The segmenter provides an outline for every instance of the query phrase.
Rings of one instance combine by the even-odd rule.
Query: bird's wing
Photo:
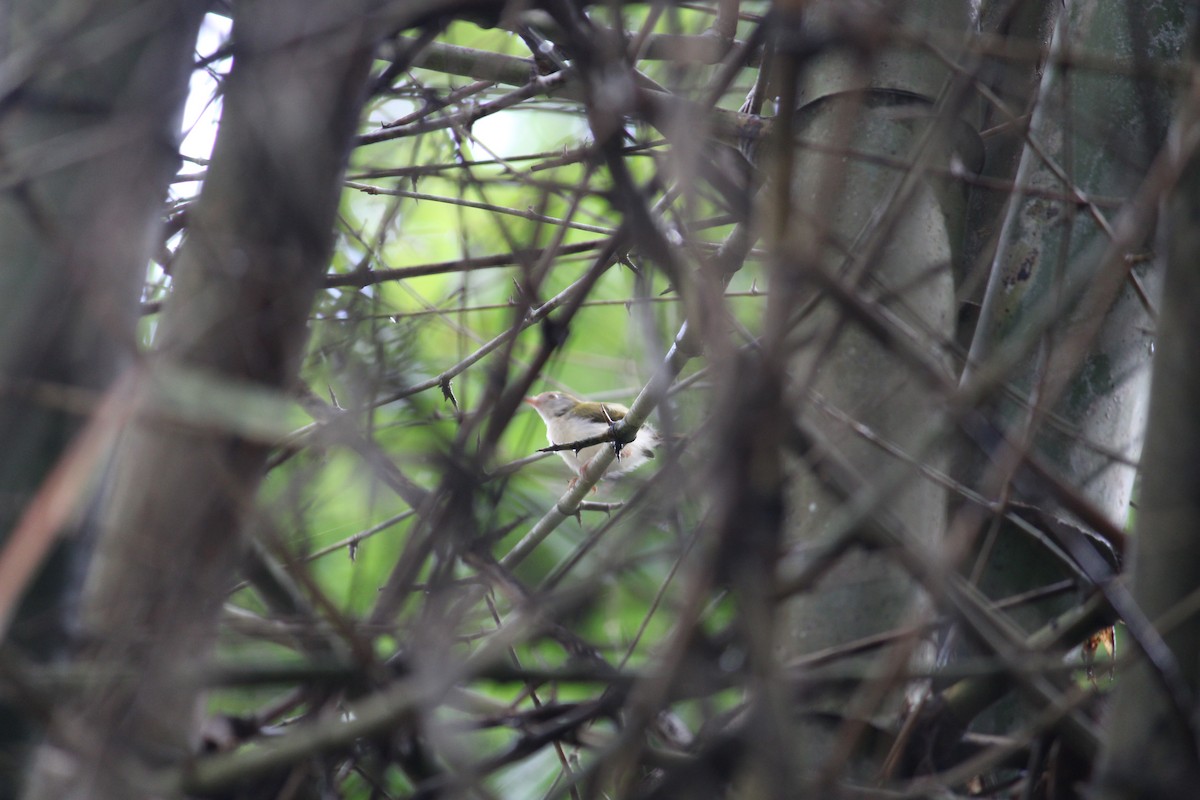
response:
[[[577,410],[580,416],[590,422],[605,423],[615,422],[624,418],[629,410],[621,404],[588,402],[580,404]]]

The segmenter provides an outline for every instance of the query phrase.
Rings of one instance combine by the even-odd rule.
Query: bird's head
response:
[[[524,398],[524,402],[532,406],[544,420],[549,421],[563,418],[583,402],[578,398],[564,392],[551,391]]]

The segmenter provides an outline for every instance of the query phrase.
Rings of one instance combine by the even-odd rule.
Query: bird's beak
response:
[[[523,397],[522,402],[526,403],[532,406],[536,407],[536,403],[533,397]]]

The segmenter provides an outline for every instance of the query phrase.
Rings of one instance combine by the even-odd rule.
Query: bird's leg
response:
[[[572,478],[569,484],[568,490],[574,489],[580,479],[586,471],[592,462],[592,459],[590,459],[582,465],[580,469],[579,474]],[[597,493],[598,485],[593,485],[591,489],[591,493]]]

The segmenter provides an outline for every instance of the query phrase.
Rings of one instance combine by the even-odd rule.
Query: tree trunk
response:
[[[1194,594],[1200,582],[1200,445],[1200,361],[1195,357],[1200,336],[1200,270],[1200,235],[1195,226],[1200,214],[1200,158],[1195,155],[1200,135],[1195,79],[1185,92],[1170,144],[1176,156],[1189,159],[1167,207],[1161,247],[1165,257],[1164,291],[1160,308],[1158,332],[1132,573],[1134,599],[1147,621],[1165,626],[1167,613]],[[1155,800],[1194,796],[1200,784],[1200,761],[1196,748],[1195,699],[1200,688],[1200,623],[1193,612],[1161,632],[1169,651],[1156,655],[1153,663],[1140,653],[1133,666],[1119,674],[1108,719],[1107,740],[1097,780],[1097,798]],[[1200,55],[1200,38],[1193,30],[1190,56],[1193,70]]]
[[[157,246],[167,184],[178,167],[179,117],[186,91],[203,4],[140,0],[15,0],[0,6],[0,71],[4,106],[0,116],[0,156],[5,176],[0,201],[0,367],[5,392],[0,397],[0,530],[6,538],[80,426],[80,413],[96,402],[135,352],[139,294],[146,267]],[[61,656],[88,547],[85,533],[75,529],[66,535],[11,619],[8,641],[38,661]],[[0,799],[17,796],[22,755],[31,732],[27,709],[3,704],[0,712]],[[102,33],[129,19],[139,23],[115,43]],[[54,531],[44,530],[39,547],[48,548]]]
[[[284,390],[294,378],[314,290],[328,262],[341,178],[364,94],[372,33],[363,22],[361,4],[261,0],[236,4],[234,23],[234,65],[226,84],[222,122],[202,195],[193,207],[150,367],[175,365],[209,378],[215,387],[247,385]],[[62,704],[28,796],[32,798],[133,798],[177,792],[163,778],[193,752],[200,671],[215,634],[218,612],[237,574],[240,520],[257,487],[266,447],[222,428],[167,423],[142,416],[126,434],[117,463],[102,535],[84,596],[85,664],[95,679],[80,696],[78,707]]]
[[[795,135],[802,144],[795,154],[790,231],[798,231],[786,271],[772,284],[770,300],[795,314],[812,295],[786,292],[787,285],[802,286],[810,269],[823,272],[866,304],[869,317],[891,314],[905,347],[928,356],[920,367],[907,359],[841,301],[821,296],[787,339],[796,347],[787,368],[802,424],[825,440],[855,477],[858,487],[832,487],[824,464],[799,463],[788,499],[787,541],[799,551],[829,538],[843,521],[849,492],[867,491],[905,475],[886,502],[886,516],[923,551],[937,544],[945,529],[946,491],[885,451],[878,439],[937,469],[940,456],[915,449],[927,438],[939,391],[952,384],[950,365],[942,356],[954,335],[956,307],[953,267],[960,254],[966,195],[961,187],[932,177],[929,167],[944,169],[956,158],[970,169],[979,169],[975,114],[944,64],[920,48],[894,47],[861,61],[852,52],[831,51],[804,65]],[[924,620],[925,592],[888,551],[853,548],[824,575],[785,606],[779,647],[785,657],[801,657]],[[807,774],[836,774],[846,753],[834,749],[857,722],[893,724],[907,694],[902,682],[806,697],[806,712],[796,734]],[[973,27],[966,3],[932,2],[909,4],[904,23],[915,28],[957,34]],[[903,666],[931,655],[927,643],[909,641],[892,655],[873,654],[843,663]],[[823,13],[835,21],[839,12],[832,4],[809,13],[805,28],[820,30]],[[872,756],[850,772],[861,776],[875,774],[881,762]],[[851,727],[829,727],[831,713]],[[877,441],[860,435],[867,428]]]
[[[1075,51],[1102,53],[1135,66],[1176,62],[1184,25],[1182,3],[1160,4],[1151,15],[1135,2],[1118,4],[1077,0],[1058,19],[1014,181],[1016,188],[1007,209],[964,376],[964,383],[1016,348],[1026,349],[1007,386],[1013,393],[995,398],[993,422],[1014,449],[993,440],[974,442],[985,449],[974,467],[964,470],[964,478],[992,502],[1005,502],[1020,521],[1002,520],[964,566],[988,596],[997,600],[1070,578],[1089,591],[1092,583],[1062,561],[1064,549],[1053,552],[1026,532],[1025,521],[1056,534],[1094,543],[1113,561],[1109,544],[1089,538],[1094,528],[1066,507],[1042,480],[1017,467],[1016,452],[1029,452],[1117,530],[1123,527],[1128,511],[1145,422],[1154,323],[1141,291],[1154,295],[1156,277],[1147,259],[1133,265],[1132,274],[1103,313],[1095,338],[1077,356],[1064,356],[1074,333],[1091,325],[1095,309],[1079,307],[1080,296],[1099,280],[1098,266],[1111,239],[1115,208],[1087,204],[1100,198],[1131,199],[1162,144],[1169,117],[1169,89],[1134,73],[1077,68],[1065,63]],[[1064,595],[1006,612],[1028,634],[1077,603],[1079,595]],[[971,539],[982,529],[983,512],[966,505],[956,517],[955,533]],[[994,732],[1013,729],[1016,707],[1006,703],[984,729]]]
[[[1046,70],[1015,181],[1018,187],[1009,205],[978,328],[970,352],[969,376],[1007,345],[1040,343],[1012,378],[1012,385],[1031,406],[1002,403],[1004,420],[1019,433],[1028,425],[1037,430],[1037,451],[1118,526],[1124,522],[1135,469],[1118,458],[1136,461],[1144,422],[1151,319],[1131,280],[1109,311],[1092,350],[1063,391],[1067,375],[1049,375],[1047,351],[1059,344],[1083,285],[1095,278],[1095,266],[1110,237],[1097,218],[1116,216],[1111,209],[1088,207],[1078,199],[1131,197],[1161,145],[1169,118],[1170,98],[1167,88],[1127,74],[1075,69],[1052,63]],[[1074,49],[1104,53],[1136,65],[1169,63],[1179,58],[1175,43],[1182,35],[1183,15],[1179,3],[1159,8],[1159,18],[1149,20],[1133,10],[1137,4],[1119,5],[1083,1],[1072,4],[1051,47],[1054,57],[1067,58]],[[1144,263],[1132,271],[1143,285],[1153,277]],[[1051,400],[1056,417],[1038,429],[1050,409],[1037,406]],[[1059,398],[1041,396],[1057,387]],[[1048,318],[1065,322],[1047,325]],[[1029,189],[1046,192],[1035,197]]]

